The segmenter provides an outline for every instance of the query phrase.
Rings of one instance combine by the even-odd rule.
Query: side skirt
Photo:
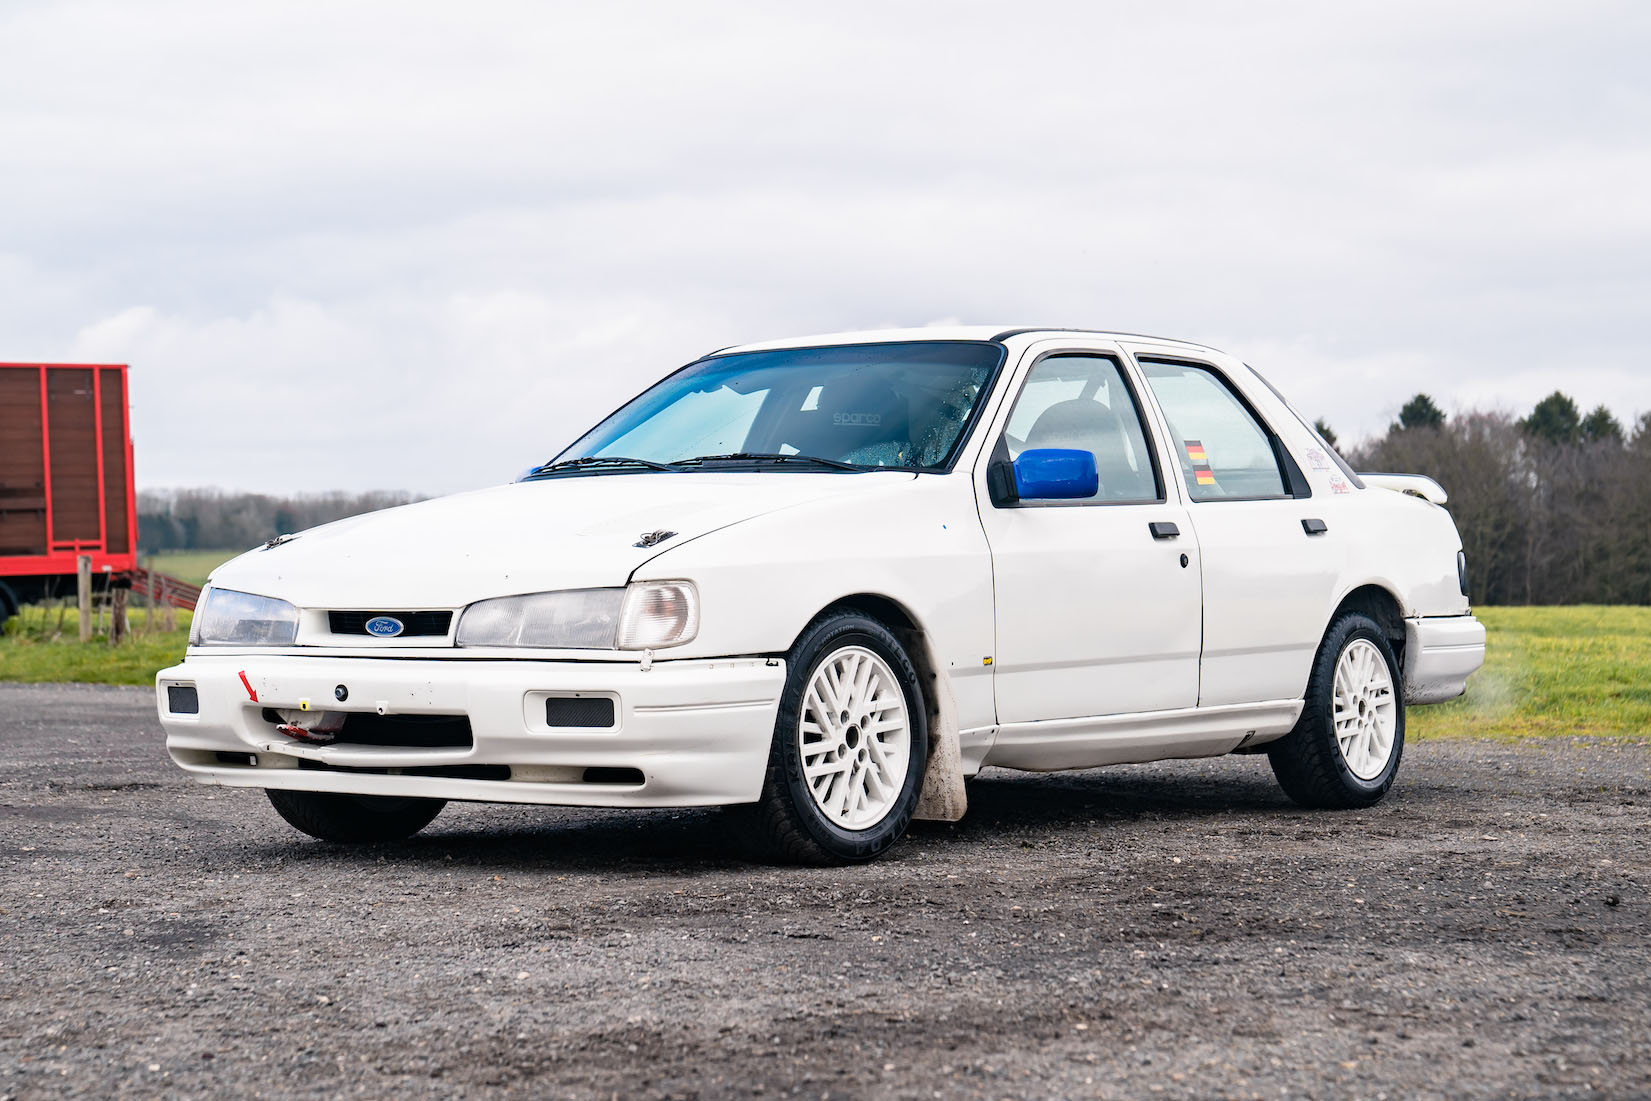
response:
[[[1291,731],[1305,703],[1301,699],[1000,725],[994,739],[981,764],[1032,771],[1052,771],[1177,758],[1216,756],[1276,739]]]

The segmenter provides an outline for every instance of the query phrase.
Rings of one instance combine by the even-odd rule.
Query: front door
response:
[[[980,511],[992,555],[996,611],[994,684],[1000,724],[1190,708],[1197,703],[1201,627],[1199,546],[1178,491],[1167,484],[1123,356],[1113,349],[1073,349],[1056,347],[1035,359],[1006,415],[993,428],[995,453],[1012,459],[1028,449],[1061,448],[1093,452],[1100,484],[1090,499],[993,504],[982,476],[977,479]]]

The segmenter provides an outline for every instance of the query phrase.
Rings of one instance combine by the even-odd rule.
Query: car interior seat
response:
[[[1099,496],[1111,499],[1151,499],[1156,497],[1149,470],[1137,470],[1131,466],[1124,427],[1114,412],[1095,400],[1076,398],[1053,404],[1038,417],[1026,437],[1026,448],[1065,448],[1088,451],[1094,454],[1100,481]]]

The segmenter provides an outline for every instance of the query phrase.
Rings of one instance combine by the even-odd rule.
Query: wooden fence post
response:
[[[79,620],[79,636],[82,643],[90,641],[92,634],[92,605],[91,572],[92,560],[91,555],[77,555],[77,589]]]
[[[111,646],[118,646],[125,640],[128,634],[127,606],[130,587],[124,584],[112,590],[112,603],[110,641]]]

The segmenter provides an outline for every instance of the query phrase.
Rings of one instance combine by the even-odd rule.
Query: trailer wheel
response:
[[[20,610],[20,603],[15,593],[4,582],[0,582],[0,632],[4,629],[6,622]]]

